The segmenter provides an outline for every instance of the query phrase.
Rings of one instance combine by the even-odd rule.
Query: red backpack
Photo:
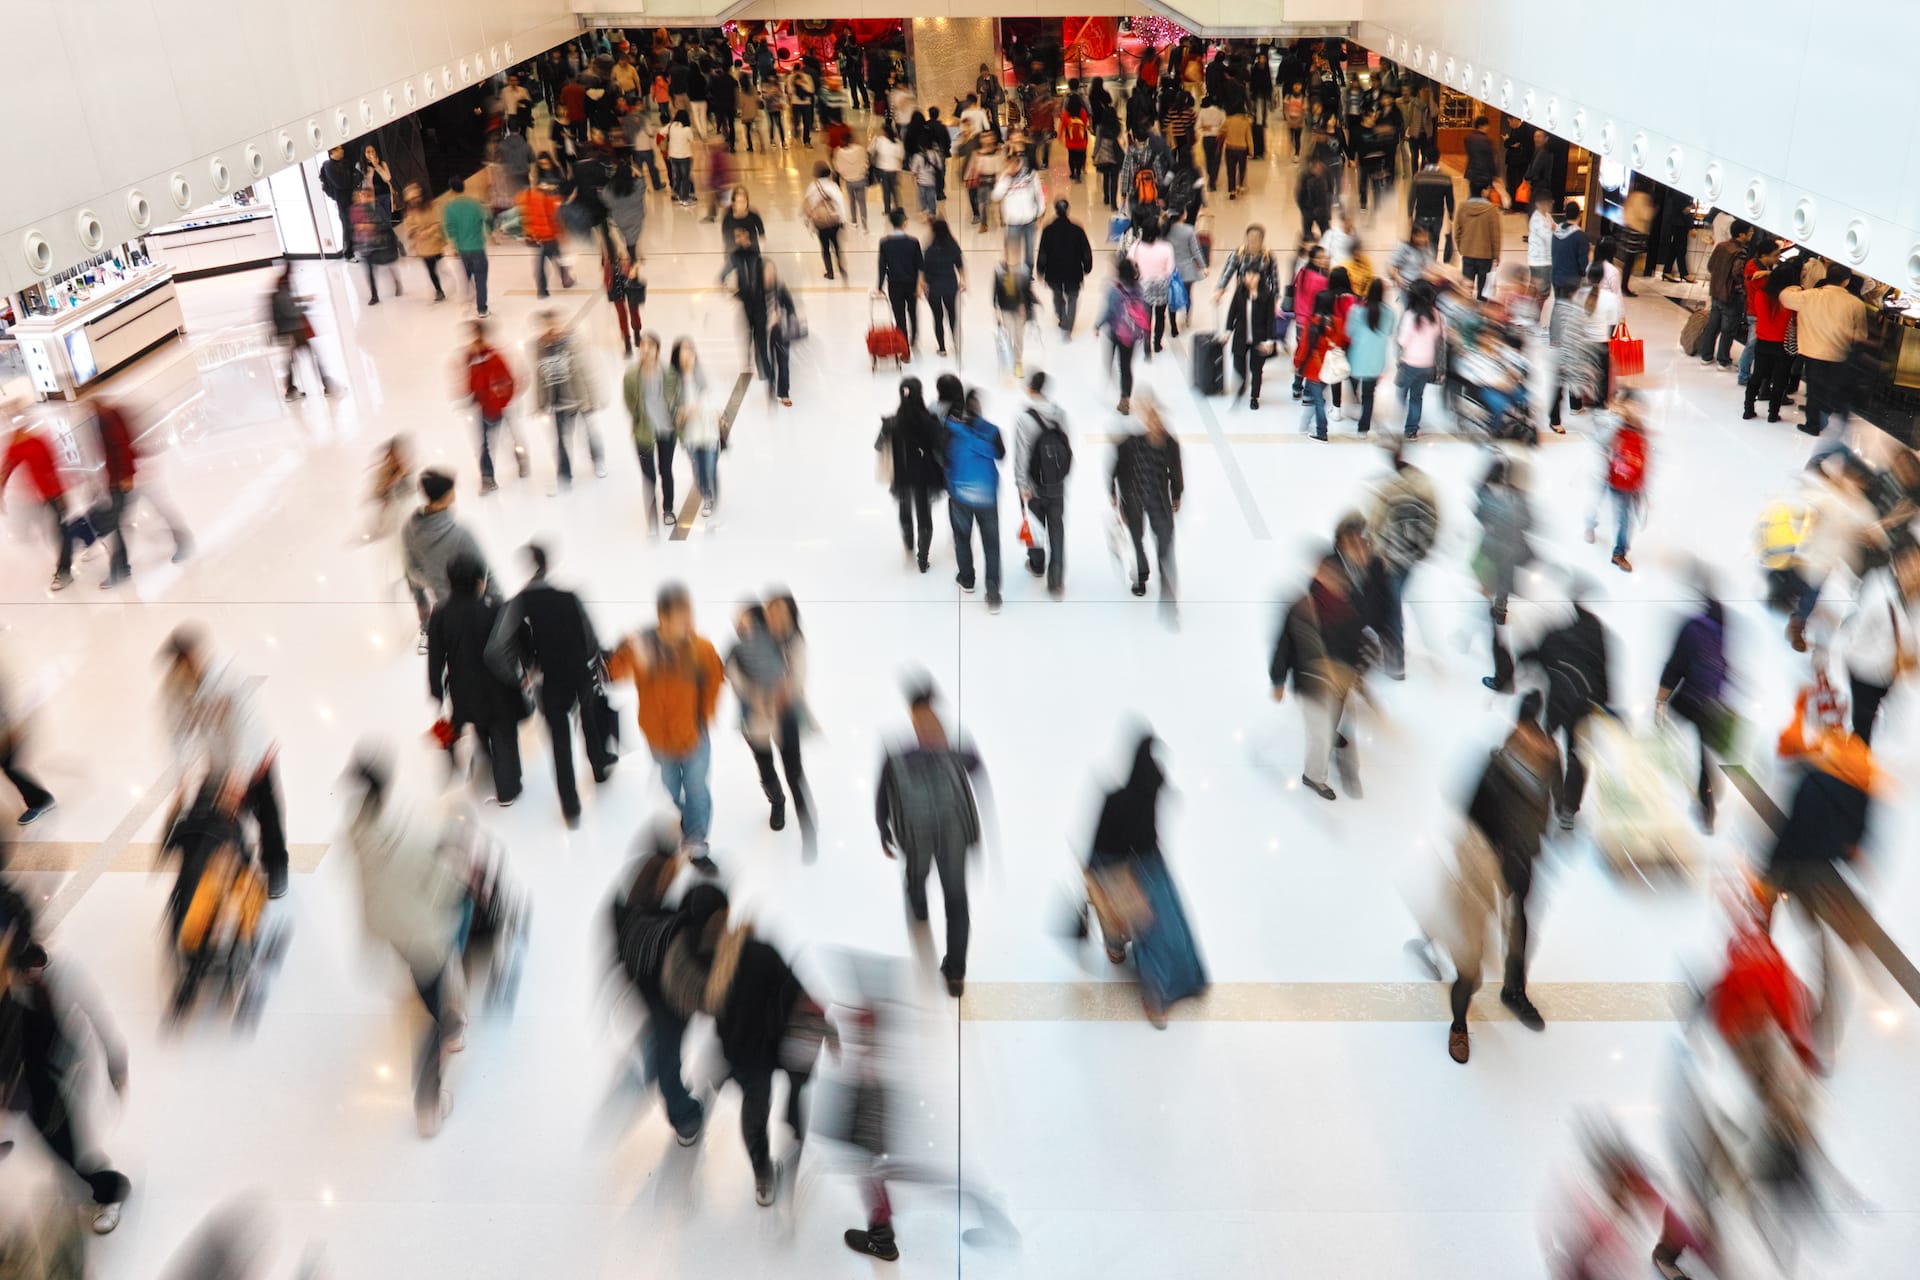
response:
[[[1611,448],[1608,464],[1608,486],[1620,493],[1637,494],[1644,486],[1647,461],[1647,442],[1644,432],[1638,427],[1631,424],[1622,424],[1616,432]]]
[[[1088,133],[1086,123],[1077,116],[1068,116],[1063,124],[1062,133],[1064,144],[1069,150],[1082,150],[1087,147]]]

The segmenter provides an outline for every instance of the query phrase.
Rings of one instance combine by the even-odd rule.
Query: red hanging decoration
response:
[[[1111,17],[1069,17],[1062,19],[1063,60],[1068,63],[1083,61],[1102,61],[1115,55],[1118,38],[1118,21]]]

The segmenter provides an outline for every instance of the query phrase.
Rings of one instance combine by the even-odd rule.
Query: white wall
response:
[[[222,194],[212,169],[220,161],[235,188],[281,168],[561,41],[578,29],[564,0],[7,0],[0,7],[0,48],[7,51],[10,120],[0,136],[0,290],[15,290],[35,280],[30,236],[45,242],[51,271],[90,255],[79,220],[89,211],[105,244],[128,239],[141,230],[129,203],[144,195],[152,226],[162,225]],[[176,174],[186,191],[176,199]]]
[[[1601,151],[1778,234],[1902,288],[1920,287],[1920,125],[1901,53],[1920,45],[1920,2],[1895,0],[1628,0],[1364,0],[1359,41],[1590,149]]]

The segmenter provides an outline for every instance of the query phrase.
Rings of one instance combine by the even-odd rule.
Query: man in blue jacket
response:
[[[1001,563],[997,509],[998,465],[1007,452],[999,429],[982,417],[978,390],[968,390],[961,405],[948,409],[947,475],[949,503],[958,567],[956,579],[964,593],[972,594],[976,588],[971,529],[978,522],[985,562],[986,598],[989,611],[997,613],[1001,606]]]
[[[1576,201],[1567,201],[1561,210],[1551,243],[1551,276],[1553,292],[1556,298],[1571,298],[1584,281],[1588,269],[1590,254],[1589,238],[1579,225],[1581,207]]]

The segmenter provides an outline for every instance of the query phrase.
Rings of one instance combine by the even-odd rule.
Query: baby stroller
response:
[[[169,827],[161,858],[179,860],[176,880],[168,899],[167,934],[176,964],[176,986],[167,1010],[170,1021],[178,1023],[192,1010],[209,975],[218,975],[222,982],[221,999],[230,1002],[236,1023],[248,1026],[258,1018],[270,972],[284,949],[285,927],[264,922],[267,882],[241,820],[221,807],[216,783],[205,783],[188,811],[177,815]]]

